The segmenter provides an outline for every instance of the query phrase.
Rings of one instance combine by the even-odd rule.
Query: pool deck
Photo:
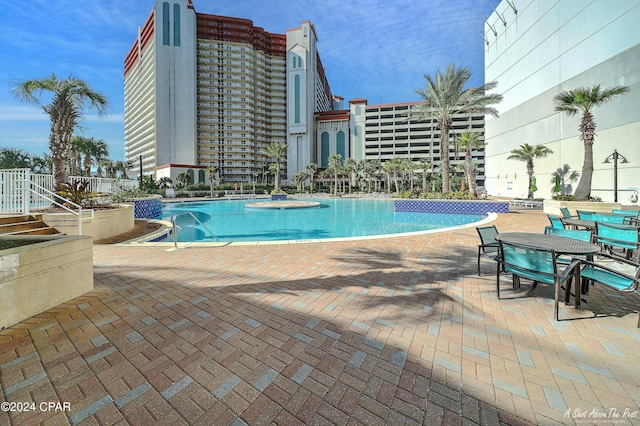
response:
[[[178,249],[138,246],[94,246],[94,291],[0,332],[0,402],[35,402],[34,410],[0,414],[0,425],[65,424],[100,425],[115,424],[220,425],[269,424],[406,425],[640,424],[640,331],[637,327],[639,298],[594,286],[581,310],[561,304],[560,322],[553,321],[552,289],[541,286],[532,297],[495,299],[495,264],[482,260],[483,276],[476,275],[477,234],[474,227],[418,236],[306,244],[238,245]],[[542,231],[548,220],[541,211],[519,211],[500,215],[495,223],[501,231]],[[47,402],[70,403],[70,412],[47,410]],[[504,296],[511,297],[510,281],[504,277]]]

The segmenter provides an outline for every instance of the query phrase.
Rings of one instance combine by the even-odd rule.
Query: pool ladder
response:
[[[177,250],[177,237],[176,222],[176,218],[182,215],[188,214],[206,230],[218,243],[218,239],[216,235],[212,233],[212,231],[197,218],[193,213],[189,211],[181,212],[173,215],[171,220],[172,224],[174,241],[174,246]]]

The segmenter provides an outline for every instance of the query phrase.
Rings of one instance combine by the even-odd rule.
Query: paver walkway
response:
[[[34,410],[0,414],[0,424],[137,424],[241,425],[276,424],[451,425],[588,424],[640,424],[640,330],[636,327],[639,299],[594,286],[581,311],[562,305],[560,323],[553,320],[552,289],[541,287],[532,298],[495,299],[495,265],[484,259],[482,277],[475,274],[477,235],[474,228],[421,236],[331,243],[193,248],[172,251],[162,247],[94,246],[95,291],[0,332],[0,402],[35,402]],[[548,221],[541,212],[518,212],[500,216],[496,224],[501,231],[518,230],[541,232]],[[513,294],[505,277],[505,295]],[[61,403],[50,408],[42,402]]]

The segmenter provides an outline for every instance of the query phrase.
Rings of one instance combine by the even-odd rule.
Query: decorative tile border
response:
[[[138,199],[134,200],[134,218],[154,218],[160,216],[162,213],[162,207],[160,198],[150,198],[146,199]]]
[[[278,201],[287,200],[287,194],[271,194],[271,200],[274,201]]]
[[[509,203],[505,201],[468,201],[446,200],[396,200],[394,203],[394,211],[401,212],[445,213],[479,215],[485,215],[490,212],[497,213],[509,213]]]

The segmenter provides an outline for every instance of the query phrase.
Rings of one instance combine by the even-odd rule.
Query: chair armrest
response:
[[[637,269],[640,265],[638,263],[630,261],[614,256],[610,256],[602,254],[601,257],[606,257],[613,260],[617,263],[624,263],[634,267],[636,270],[636,273],[632,275],[616,269],[608,265],[592,261],[586,260],[582,260],[581,263],[584,266],[589,266],[595,268],[601,269],[608,272],[621,276],[633,281],[636,285],[633,287],[637,288],[640,283],[640,270]]]

